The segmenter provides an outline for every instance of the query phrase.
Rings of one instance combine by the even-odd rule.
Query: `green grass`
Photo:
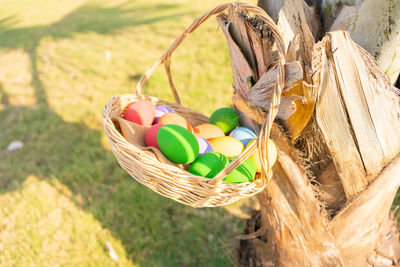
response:
[[[160,196],[136,182],[120,168],[107,143],[101,124],[102,108],[112,96],[133,92],[139,78],[157,59],[192,20],[203,12],[224,1],[155,0],[151,1],[100,1],[2,0],[0,12],[0,266],[234,266],[236,244],[233,237],[241,233],[243,221],[234,207],[198,209],[187,207]],[[188,38],[176,52],[172,60],[172,69],[177,88],[185,105],[207,114],[216,108],[230,103],[232,81],[228,50],[223,36],[213,18]],[[173,100],[162,68],[151,77],[145,88],[145,94]],[[22,140],[25,146],[20,150],[8,153],[5,148],[12,140]],[[118,256],[118,261],[111,260],[106,244],[111,243]]]
[[[112,96],[133,92],[139,78],[157,59],[192,20],[203,12],[224,1],[155,0],[109,1],[66,0],[62,1],[42,0],[2,0],[0,11],[0,266],[234,266],[236,251],[235,235],[241,234],[243,227],[243,212],[238,203],[224,208],[193,209],[159,196],[135,181],[120,168],[107,143],[101,124],[102,108]],[[173,77],[184,104],[206,114],[219,107],[230,104],[232,82],[228,50],[223,36],[213,18],[190,35],[172,58]],[[145,93],[172,101],[167,80],[162,69],[152,76],[145,88]],[[25,145],[23,149],[7,153],[6,147],[12,140],[22,140]],[[107,243],[111,244],[118,256],[117,262],[109,256]],[[400,203],[400,195],[396,198],[395,206]]]

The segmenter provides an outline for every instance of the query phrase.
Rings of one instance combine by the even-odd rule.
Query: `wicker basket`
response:
[[[272,173],[269,166],[268,157],[266,152],[270,131],[280,103],[281,88],[283,88],[284,76],[285,53],[282,36],[273,21],[262,9],[248,4],[238,3],[230,3],[216,7],[195,20],[175,41],[166,52],[143,76],[137,86],[135,94],[124,95],[113,97],[105,106],[102,120],[107,138],[121,167],[139,182],[156,192],[164,196],[193,207],[212,207],[226,205],[243,198],[252,196],[262,191],[271,177]],[[173,84],[169,63],[172,53],[187,36],[212,15],[227,11],[228,7],[254,14],[265,22],[270,28],[275,39],[279,56],[277,81],[268,115],[258,138],[258,142],[254,142],[223,170],[212,179],[196,176],[186,171],[184,167],[161,161],[155,151],[127,141],[112,119],[112,114],[117,113],[120,117],[128,105],[140,99],[148,99],[157,104],[167,105],[173,108],[177,113],[182,115],[194,126],[209,121],[206,116],[182,106],[177,92]],[[153,72],[160,64],[164,64],[171,89],[175,99],[176,103],[160,100],[154,97],[141,95],[143,86]],[[226,183],[221,180],[231,172],[252,154],[258,146],[263,169],[262,173],[257,175],[252,182],[242,183]]]

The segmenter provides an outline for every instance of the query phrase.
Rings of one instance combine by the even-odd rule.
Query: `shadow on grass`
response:
[[[229,250],[233,251],[235,244],[225,242],[231,239],[227,234],[233,232],[231,221],[233,217],[221,209],[191,209],[157,195],[136,182],[120,168],[113,154],[104,148],[101,142],[102,133],[79,123],[67,123],[49,107],[46,92],[40,79],[37,65],[38,59],[36,50],[42,38],[49,36],[53,38],[67,38],[76,33],[95,32],[101,34],[111,34],[121,28],[143,24],[148,24],[182,15],[176,14],[165,16],[151,16],[152,12],[158,9],[173,9],[176,5],[168,5],[132,9],[126,6],[103,7],[90,4],[78,8],[57,22],[49,25],[23,28],[12,28],[16,19],[8,18],[0,21],[0,48],[7,49],[22,48],[30,57],[32,81],[37,104],[31,108],[10,105],[7,94],[0,85],[0,138],[7,143],[16,139],[24,142],[24,148],[13,152],[0,151],[0,193],[18,190],[25,179],[32,174],[41,179],[55,178],[68,187],[75,196],[79,196],[83,200],[75,203],[86,211],[91,212],[99,222],[121,240],[132,262],[145,266],[157,266],[202,265],[225,266],[233,263]]]

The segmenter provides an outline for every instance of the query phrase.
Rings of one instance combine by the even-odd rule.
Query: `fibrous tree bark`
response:
[[[368,51],[375,59],[380,70],[387,75],[390,81],[394,84],[398,78],[400,71],[400,0],[307,0],[306,2],[311,6],[320,14],[323,31],[327,32],[337,30],[347,31],[355,42]],[[279,12],[283,4],[287,0],[258,0],[259,6],[268,12],[277,21]]]
[[[400,243],[396,224],[390,214],[390,208],[400,183],[400,107],[398,91],[393,85],[387,72],[379,70],[379,56],[374,58],[352,39],[351,31],[344,28],[324,34],[326,26],[332,27],[339,21],[346,6],[340,8],[334,0],[311,7],[307,4],[316,1],[286,0],[282,1],[259,1],[260,5],[272,13],[282,33],[286,50],[285,81],[276,123],[270,135],[278,147],[278,159],[273,168],[273,176],[264,191],[258,195],[260,209],[248,223],[245,233],[252,239],[241,242],[240,263],[245,266],[394,266],[400,263]],[[228,41],[234,78],[234,90],[233,103],[243,116],[242,124],[257,130],[264,121],[269,108],[276,77],[276,51],[268,29],[248,14],[233,9],[217,18]],[[325,25],[319,23],[320,7],[326,8],[333,5],[337,9],[333,10],[331,21],[322,20]],[[352,2],[354,8],[360,8],[371,3],[367,0]],[[357,28],[358,36],[362,35],[362,30]]]

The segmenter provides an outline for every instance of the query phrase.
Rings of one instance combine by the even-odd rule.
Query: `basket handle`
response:
[[[167,74],[170,87],[175,99],[176,103],[181,104],[180,98],[178,93],[174,85],[170,69],[170,60],[173,53],[186,37],[196,29],[204,22],[212,16],[223,12],[229,8],[233,8],[237,7],[244,10],[248,11],[258,16],[270,27],[277,42],[277,44],[281,45],[284,53],[284,44],[282,36],[279,30],[274,22],[261,8],[244,3],[228,3],[226,4],[222,4],[207,12],[195,20],[194,20],[192,24],[186,28],[182,34],[176,39],[168,49],[144,74],[139,81],[136,87],[136,94],[141,95],[143,87],[147,81],[156,69],[163,63]],[[278,49],[278,51],[282,49]]]
[[[139,81],[136,87],[136,94],[141,96],[143,87],[154,71],[163,63],[167,74],[170,87],[175,99],[176,103],[181,104],[179,95],[174,85],[170,69],[170,60],[173,53],[186,37],[205,21],[212,16],[223,12],[229,8],[238,8],[252,13],[260,18],[270,29],[275,40],[278,54],[278,70],[276,84],[266,120],[263,125],[257,142],[254,142],[223,170],[210,180],[210,184],[216,184],[235,169],[249,157],[254,151],[258,147],[262,168],[262,178],[267,178],[268,182],[272,175],[267,155],[268,147],[268,141],[274,120],[278,111],[282,89],[284,84],[285,47],[281,32],[270,16],[262,9],[256,6],[244,3],[230,3],[220,5],[202,15],[193,22],[172,44],[168,49],[144,74]]]
[[[200,17],[195,20],[190,26],[186,28],[182,34],[176,39],[168,49],[144,74],[139,81],[136,87],[136,95],[142,95],[142,89],[145,84],[154,71],[162,64],[164,63],[165,70],[168,77],[170,88],[174,96],[176,104],[181,104],[180,98],[178,93],[174,85],[170,69],[170,60],[173,53],[176,49],[188,35],[200,26],[204,22],[213,15],[221,13],[225,10],[230,6],[235,4],[222,4],[207,12]]]

